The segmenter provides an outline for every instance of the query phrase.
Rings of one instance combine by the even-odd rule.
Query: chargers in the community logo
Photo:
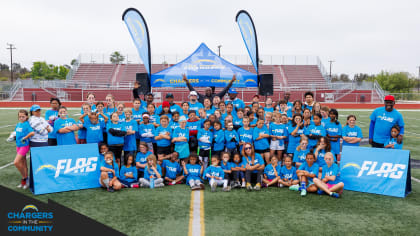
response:
[[[8,225],[7,230],[10,232],[51,232],[53,229],[53,220],[54,216],[53,212],[46,211],[46,212],[41,211],[34,205],[29,204],[24,206],[21,211],[11,212],[7,212],[8,221]]]

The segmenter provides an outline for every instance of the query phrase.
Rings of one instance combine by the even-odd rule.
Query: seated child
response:
[[[138,178],[143,178],[144,174],[144,168],[146,167],[147,163],[147,157],[152,154],[154,154],[150,151],[148,151],[148,145],[146,142],[142,141],[141,140],[139,147],[140,151],[138,153],[137,151],[136,160],[136,165],[138,174]]]
[[[230,156],[228,152],[222,152],[221,154],[221,158],[222,160],[220,165],[224,172],[224,179],[228,180],[228,186],[232,185],[231,184],[232,176],[232,172],[231,167],[232,169],[232,164],[230,161]]]
[[[155,155],[152,154],[147,157],[147,162],[146,166],[144,170],[144,177],[140,179],[140,187],[148,187],[152,188],[157,187],[164,187],[164,183],[163,182],[161,166],[157,163],[157,159]]]
[[[293,165],[292,167],[292,158],[288,156],[287,155],[284,159],[284,164],[281,169],[280,172],[279,188],[284,186],[288,187],[295,186],[295,188],[298,188],[299,181],[296,173],[296,169]]]
[[[136,184],[138,180],[137,175],[137,171],[136,167],[134,163],[134,157],[131,153],[127,155],[125,159],[125,165],[122,166],[120,170],[119,180],[124,187],[131,187],[136,186],[133,184]]]
[[[277,186],[278,182],[280,179],[280,170],[281,166],[278,164],[279,160],[278,160],[277,156],[272,156],[270,161],[271,163],[267,165],[264,169],[264,175],[262,180],[263,184],[263,186],[267,187],[267,188],[271,186]]]
[[[316,186],[313,182],[313,178],[317,176],[319,172],[319,168],[318,164],[315,163],[315,157],[313,153],[308,153],[306,156],[306,162],[305,162],[301,165],[297,171],[297,174],[299,178],[301,185],[300,189],[301,191],[301,196],[306,196],[307,191],[310,192],[314,192],[318,191]],[[292,186],[288,189],[295,190],[299,190],[299,188],[297,189]]]
[[[179,154],[177,152],[173,152],[169,160],[163,160],[162,167],[164,174],[165,178],[164,179],[165,183],[168,185],[182,184],[182,179],[183,181],[184,177],[182,174],[182,169],[179,163],[178,162],[178,158]]]
[[[232,188],[240,187],[245,188],[246,184],[245,178],[245,174],[246,168],[245,170],[246,163],[243,162],[242,159],[241,155],[239,153],[235,153],[233,157],[233,159],[232,168],[231,168],[234,181]],[[242,186],[240,182],[240,181],[242,181]]]
[[[222,185],[223,185],[223,191],[229,191],[228,187],[227,186],[228,182],[224,177],[224,173],[223,169],[219,166],[219,162],[218,158],[212,158],[211,163],[212,165],[206,168],[205,172],[204,170],[203,178],[208,179],[211,187],[211,191],[214,192],[216,191],[216,187]]]
[[[182,164],[184,173],[184,176],[186,176],[186,184],[190,186],[192,190],[203,190],[204,188],[204,184],[202,183],[201,176],[203,172],[203,167],[197,163],[198,158],[196,154],[191,154],[189,158],[189,164],[186,164],[186,161],[182,160]]]
[[[301,164],[305,162],[306,156],[309,151],[310,151],[308,148],[308,138],[304,135],[303,135],[300,140],[300,144],[299,145],[294,152],[293,158],[293,162],[295,163],[296,168],[299,168]]]
[[[120,190],[122,187],[122,185],[118,179],[117,176],[119,176],[119,169],[118,164],[114,162],[114,155],[111,151],[107,151],[104,156],[104,160],[101,164],[100,171],[101,171],[100,180],[99,180],[102,187],[107,188],[108,192],[113,192],[116,190]]]
[[[317,194],[323,194],[324,192],[329,195],[336,198],[339,198],[342,193],[343,187],[344,189],[344,184],[343,182],[339,182],[338,177],[339,179],[339,169],[338,165],[334,162],[333,154],[331,152],[327,152],[325,155],[325,160],[326,164],[323,169],[322,171],[322,175],[321,179],[315,178],[313,180],[315,184],[319,189]]]

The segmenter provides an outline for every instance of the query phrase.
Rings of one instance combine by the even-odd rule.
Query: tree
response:
[[[48,64],[45,62],[34,62],[32,68],[31,75],[33,79],[44,79],[48,80],[59,79],[66,79],[66,76],[69,71],[69,69],[62,65],[58,66],[56,66],[52,64]]]
[[[354,77],[353,81],[357,82],[370,81],[374,80],[374,76],[368,75],[369,74],[360,73],[359,74],[355,74]]]
[[[384,90],[388,91],[391,93],[409,93],[411,89],[414,85],[414,79],[406,72],[391,73],[382,71],[382,72],[374,77],[374,78]]]
[[[72,59],[70,65],[73,66],[77,63],[77,59]]]
[[[123,55],[122,56],[120,52],[116,51],[114,52],[110,55],[110,59],[111,63],[115,64],[119,64],[125,60],[125,57]]]
[[[332,77],[331,80],[331,82],[339,82],[337,81],[344,82],[349,82],[350,80],[348,75],[346,74],[340,74],[339,76],[335,74],[334,74],[330,77]]]
[[[9,71],[9,66],[6,64],[1,64],[0,62],[0,71],[4,71],[2,70],[6,71]]]

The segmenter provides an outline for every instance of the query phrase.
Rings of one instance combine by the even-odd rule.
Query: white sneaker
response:
[[[16,137],[16,133],[17,132],[13,131],[6,140],[7,142],[11,142],[15,141]]]
[[[279,182],[278,187],[283,188],[284,186],[284,185],[280,183]]]
[[[158,183],[160,184],[156,184],[155,187],[156,188],[164,187],[165,186],[164,183]]]
[[[245,181],[244,183],[243,181],[241,187],[244,188],[246,187]]]
[[[215,192],[217,187],[217,183],[214,182],[211,186],[211,191],[214,192]]]

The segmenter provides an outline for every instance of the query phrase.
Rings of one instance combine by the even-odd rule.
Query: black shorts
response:
[[[158,155],[161,154],[167,155],[171,154],[171,148],[170,146],[164,147],[159,147],[158,145],[157,150],[157,152],[156,152]]]
[[[262,153],[270,152],[270,149],[268,148],[266,149],[261,149],[263,150],[257,149],[255,149],[255,152],[259,154],[264,154]]]

